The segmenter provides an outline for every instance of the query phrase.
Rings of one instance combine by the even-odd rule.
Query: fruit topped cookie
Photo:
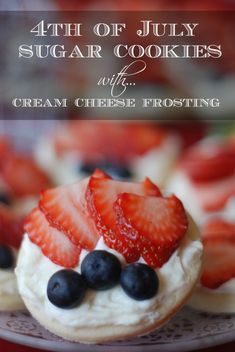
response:
[[[96,170],[91,176],[73,184],[62,186],[42,192],[38,205],[27,217],[25,223],[25,234],[17,265],[16,272],[20,294],[32,315],[49,330],[66,339],[89,343],[96,343],[124,339],[146,333],[164,324],[186,301],[198,279],[201,267],[202,246],[198,238],[197,228],[185,210],[180,200],[174,195],[164,196],[157,186],[147,178],[142,182],[132,182],[116,181],[100,170]]]
[[[101,168],[116,178],[121,179],[134,179],[141,180],[146,176],[150,177],[159,184],[165,183],[171,169],[177,157],[180,150],[180,138],[157,124],[144,122],[121,122],[117,120],[112,121],[98,120],[72,120],[60,125],[49,135],[44,136],[39,142],[36,149],[36,158],[41,166],[48,172],[57,184],[74,182],[78,179],[88,176],[97,168]]]
[[[36,203],[41,189],[46,188],[49,183],[47,176],[40,169],[33,160],[18,152],[13,149],[9,141],[4,137],[0,137],[0,299],[0,310],[9,310],[22,309],[24,306],[18,292],[14,270],[17,254],[23,235],[23,219],[26,214]]]
[[[233,208],[233,218],[212,217],[210,220],[209,218],[202,227],[202,240],[204,247],[204,257],[202,274],[199,284],[195,290],[193,295],[189,303],[192,307],[200,310],[217,313],[235,313],[235,263],[234,259],[235,251],[235,233],[234,206]]]
[[[235,150],[232,138],[218,138],[212,137],[204,140],[187,150],[180,161],[179,165],[170,182],[169,189],[175,192],[183,201],[185,206],[190,212],[199,225],[203,244],[205,248],[202,275],[200,281],[189,304],[195,308],[205,311],[218,313],[225,312],[235,312],[235,271],[234,273],[235,227],[234,217],[235,211]]]

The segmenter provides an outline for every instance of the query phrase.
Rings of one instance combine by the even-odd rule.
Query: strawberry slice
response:
[[[27,217],[25,221],[25,231],[27,232],[30,239],[33,243],[40,247],[44,255],[48,257],[52,262],[58,265],[62,266],[66,268],[72,268],[77,265],[79,260],[79,256],[81,249],[79,246],[75,246],[68,238],[68,237],[61,232],[54,228],[49,225],[45,217],[42,212],[38,208],[34,208],[31,212]]]
[[[43,191],[41,195],[41,199],[38,205],[45,215],[51,226],[55,227],[67,235],[74,244],[79,245],[83,248],[90,250],[94,249],[99,238],[99,234],[93,221],[89,216],[86,208],[85,193],[87,187],[88,179],[85,179],[75,184],[58,187]]]
[[[221,219],[213,219],[204,225],[202,233],[202,239],[204,247],[204,258],[203,269],[201,279],[201,284],[206,287],[210,289],[215,289],[227,281],[235,277],[235,264],[234,260],[235,254],[235,224],[230,223],[225,221]]]
[[[66,123],[56,130],[53,138],[56,152],[62,156],[67,153],[77,153],[81,157],[90,162],[94,161],[102,157],[103,147],[105,140],[104,124],[103,121],[74,120]]]
[[[49,183],[47,177],[38,167],[33,160],[19,155],[11,154],[7,158],[2,166],[2,176],[5,181],[15,196],[19,196],[38,195],[42,189],[47,187]]]
[[[22,240],[23,232],[23,218],[13,212],[10,208],[6,206],[1,204],[0,207],[0,242],[16,248],[19,248],[20,245]]]
[[[174,196],[168,197],[167,198],[151,196],[145,196],[127,193],[122,193],[118,198],[115,205],[115,209],[117,214],[117,221],[121,233],[123,234],[123,231],[129,230],[137,242],[143,257],[148,264],[153,267],[161,267],[170,257],[175,250],[179,245],[187,230],[188,223],[186,214],[182,204],[178,198]]]
[[[206,222],[203,227],[202,234],[203,239],[211,238],[219,236],[228,237],[232,237],[233,239],[233,234],[235,234],[235,224],[230,223],[221,218],[216,218],[218,217],[214,218],[213,218]]]
[[[97,178],[92,176],[88,184],[86,195],[89,213],[95,222],[100,235],[102,235],[107,246],[114,249],[123,254],[128,262],[132,262],[138,260],[140,254],[132,240],[134,239],[129,236],[123,236],[116,225],[116,214],[114,208],[114,204],[117,198],[118,194],[129,191],[135,194],[145,195],[160,196],[161,194],[157,186],[152,183],[148,178],[142,183],[136,183],[116,181],[106,178]]]
[[[99,178],[103,179],[104,178],[112,179],[108,174],[103,171],[99,169],[95,169],[95,170],[92,175],[92,177]]]
[[[167,136],[167,132],[162,127],[147,123],[125,123],[105,121],[72,120],[62,126],[62,131],[58,128],[53,138],[56,152],[60,155],[66,155],[66,153],[71,153],[88,162],[92,163],[96,163],[103,160],[111,160],[115,163],[120,164],[123,162],[124,164],[131,160],[133,156],[141,155],[153,148],[160,146]]]
[[[8,227],[6,227],[7,231],[7,232],[5,235],[5,243],[17,249],[19,249],[19,248],[21,244],[24,232],[24,226],[23,228],[24,222],[24,218],[20,217],[16,217],[10,222],[12,223],[8,223]]]
[[[217,211],[223,208],[226,204],[229,198],[235,195],[235,176],[230,177],[225,179],[204,184],[199,184],[195,185],[195,193],[199,203],[205,211]]]
[[[142,155],[154,148],[160,147],[165,140],[168,135],[165,129],[156,124],[145,123],[131,123],[127,125],[127,129],[126,134],[127,134],[126,139],[128,142],[128,150],[130,150],[132,155]]]
[[[4,136],[0,136],[0,165],[2,165],[2,164],[8,157],[11,153],[12,152],[9,140],[5,137]]]
[[[213,181],[225,178],[230,176],[234,174],[235,170],[235,153],[232,149],[227,146],[219,144],[214,143],[203,146],[205,145],[200,145],[189,150],[185,155],[182,160],[182,165],[186,172],[193,181],[198,182],[202,182]]]

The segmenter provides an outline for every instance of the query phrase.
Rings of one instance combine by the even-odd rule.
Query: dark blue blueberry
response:
[[[127,166],[121,164],[105,161],[101,161],[98,163],[83,163],[80,167],[79,171],[87,175],[88,175],[92,174],[95,170],[96,169],[101,169],[112,177],[118,179],[127,179],[132,177],[133,176],[130,170]]]
[[[117,257],[110,253],[104,250],[94,250],[87,255],[84,259],[81,265],[81,272],[86,281],[88,286],[93,289],[98,290],[106,290],[111,288],[116,285],[119,281],[120,276],[121,272],[121,264]]]
[[[96,163],[98,164],[92,163],[81,163],[83,164],[79,165],[79,171],[87,175],[88,175],[92,174],[95,170],[96,168],[100,168],[100,164]]]
[[[14,264],[14,256],[12,251],[11,248],[5,245],[0,245],[0,267],[1,269],[5,269],[12,268]]]
[[[8,206],[12,205],[11,204],[11,199],[8,194],[4,193],[0,193],[0,202]]]
[[[83,278],[80,274],[73,270],[69,269],[62,269],[54,274],[50,279],[47,286],[47,295],[50,302],[54,305],[60,308],[73,308],[81,303],[85,295],[86,289],[86,284]]]
[[[149,299],[155,296],[158,290],[159,285],[159,281],[156,272],[152,268],[145,264],[139,263],[135,263],[129,265],[125,267],[121,274],[120,283],[123,289],[128,296],[136,300],[144,300]]]
[[[124,165],[117,164],[111,163],[113,164],[109,163],[111,164],[107,164],[104,170],[107,173],[114,178],[121,179],[128,179],[132,177],[133,176],[129,168]]]

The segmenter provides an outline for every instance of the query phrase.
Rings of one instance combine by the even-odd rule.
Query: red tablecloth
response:
[[[32,348],[18,345],[2,340],[0,340],[0,351],[13,352],[44,352],[41,350]],[[235,341],[231,343],[205,349],[196,351],[194,352],[225,352],[223,351],[230,352],[234,352],[235,350]]]

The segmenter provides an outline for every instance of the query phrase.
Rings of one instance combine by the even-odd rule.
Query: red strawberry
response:
[[[5,137],[1,136],[0,139],[0,165],[2,165],[2,164],[11,152],[11,148],[9,140]]]
[[[226,146],[218,144],[209,144],[204,146],[195,147],[191,149],[187,152],[182,160],[182,165],[186,172],[191,178],[193,181],[200,182],[214,181],[220,179],[228,177],[234,174],[235,170],[235,152],[230,148]]]
[[[179,199],[173,196],[167,198],[150,196],[144,196],[127,193],[122,193],[118,198],[115,205],[115,209],[117,213],[117,221],[121,233],[125,232],[129,230],[136,242],[137,242],[143,257],[148,264],[153,267],[161,267],[169,258],[179,245],[187,230],[188,223],[186,214],[182,204]]]
[[[92,177],[99,178],[101,179],[104,178],[112,179],[110,176],[101,170],[99,169],[95,169],[95,170],[92,175]]]
[[[235,260],[234,262],[235,254],[235,225],[227,222],[221,219],[213,219],[205,225],[202,232],[204,249],[204,258],[203,269],[202,273],[201,280],[202,285],[206,287],[211,289],[215,289],[227,281],[235,277]]]
[[[66,153],[73,152],[77,152],[79,156],[90,162],[94,161],[102,157],[103,145],[105,141],[105,137],[104,133],[103,122],[97,121],[77,120],[67,122],[67,123],[62,126],[62,130],[58,129],[54,137],[55,149],[59,155]]]
[[[137,194],[159,196],[160,192],[156,185],[154,185],[148,178],[142,183],[118,182],[111,179],[103,178],[96,178],[92,176],[89,181],[86,196],[89,213],[94,220],[99,231],[100,235],[102,235],[106,244],[111,248],[115,249],[124,255],[127,261],[130,262],[138,260],[140,254],[135,245],[130,237],[121,235],[116,225],[116,214],[114,210],[114,202],[116,201],[118,194],[128,191]]]
[[[160,146],[167,137],[167,132],[162,128],[159,125],[146,123],[145,124],[141,123],[130,123],[127,128],[127,132],[126,140],[128,144],[128,150],[130,150],[132,155],[142,155],[152,149]]]
[[[44,173],[40,170],[33,160],[22,156],[11,154],[5,161],[2,167],[2,176],[5,181],[10,188],[12,192],[15,196],[19,196],[38,195],[42,189],[48,186],[48,179]]]
[[[41,211],[35,207],[27,217],[25,221],[25,229],[31,241],[41,248],[43,254],[47,256],[51,261],[58,265],[68,268],[72,268],[77,265],[79,260],[79,256],[81,249],[79,246],[75,246],[68,238],[68,237],[61,232],[54,228],[49,225],[45,217]]]
[[[66,234],[74,244],[79,245],[86,249],[90,250],[94,249],[99,238],[99,235],[92,219],[88,215],[86,208],[85,193],[87,185],[88,179],[84,179],[84,180],[75,184],[58,187],[44,191],[41,195],[41,199],[38,205],[45,215],[51,226],[55,227]]]
[[[88,162],[92,163],[92,162],[96,163],[103,160],[111,160],[115,163],[126,163],[134,156],[143,154],[152,148],[159,147],[164,140],[167,134],[162,128],[151,125],[147,123],[126,123],[102,121],[87,121],[78,120],[72,121],[63,126],[63,131],[59,130],[55,133],[54,140],[55,148],[58,154],[61,155],[72,152],[74,154]]]
[[[195,185],[195,193],[202,208],[206,211],[217,211],[224,207],[227,202],[229,198],[235,195],[235,177],[233,176],[226,179],[212,182],[204,184],[199,184]]]
[[[185,122],[182,121],[180,124],[177,120],[177,122],[168,123],[167,126],[169,130],[169,132],[176,134],[179,136],[182,144],[182,148],[184,149],[188,148],[201,140],[207,134],[208,130],[208,124],[206,121],[190,120],[185,120]]]
[[[232,238],[234,233],[235,235],[235,224],[230,223],[221,218],[213,218],[209,220],[209,221],[205,223],[203,227],[202,234],[203,239],[211,238],[219,236],[228,237],[232,236]]]
[[[14,213],[9,207],[2,205],[0,205],[0,242],[11,246],[17,248],[20,246],[23,234],[23,218]]]
[[[24,222],[24,218],[15,217],[14,221],[13,219],[12,221],[8,228],[8,232],[5,237],[5,243],[7,243],[9,245],[18,249],[20,247],[24,232],[24,226],[23,228]]]

